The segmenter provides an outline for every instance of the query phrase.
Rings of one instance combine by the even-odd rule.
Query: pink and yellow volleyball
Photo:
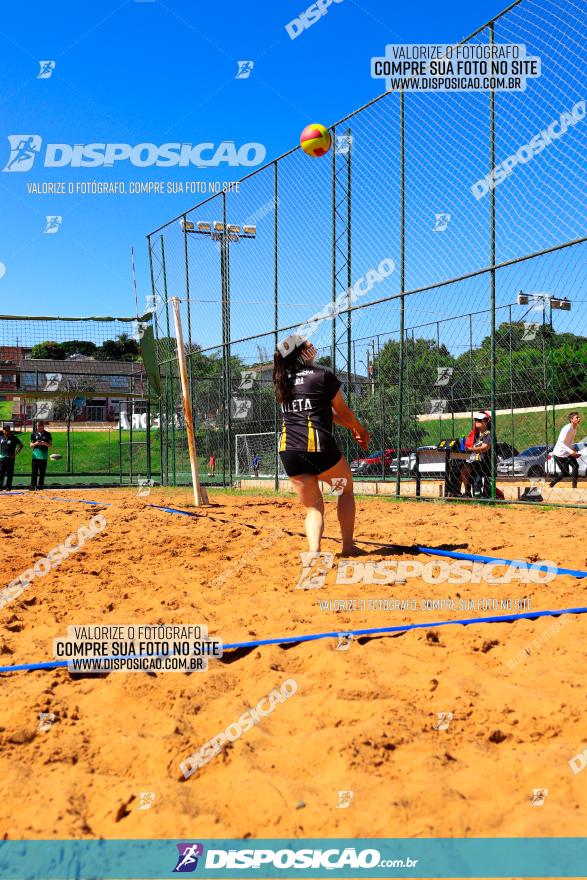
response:
[[[305,127],[300,136],[300,145],[306,154],[313,157],[319,157],[324,155],[329,151],[331,144],[331,137],[330,133],[326,127],[318,123],[313,123]]]

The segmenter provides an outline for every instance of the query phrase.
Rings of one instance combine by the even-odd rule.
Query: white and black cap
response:
[[[307,339],[299,334],[293,333],[286,337],[278,343],[277,348],[283,358],[287,357],[303,346],[306,343]]]

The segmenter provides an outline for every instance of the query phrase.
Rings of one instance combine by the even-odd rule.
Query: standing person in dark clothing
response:
[[[341,392],[341,383],[333,372],[326,368],[314,364],[316,349],[300,334],[291,334],[279,344],[274,356],[273,382],[277,401],[281,405],[283,416],[279,447],[281,461],[301,503],[306,509],[305,529],[310,553],[319,553],[324,524],[324,504],[319,485],[319,479],[337,488],[338,499],[337,510],[342,539],[342,554],[356,555],[357,549],[354,544],[355,505],[352,476],[349,465],[338,447],[333,434],[333,421],[348,428],[362,449],[367,449],[370,435],[348,407]]]
[[[32,473],[30,490],[40,490],[44,489],[44,482],[47,465],[49,450],[52,444],[52,438],[51,433],[45,430],[45,423],[42,421],[38,421],[36,430],[32,432],[30,446],[32,450]]]
[[[6,478],[6,491],[12,490],[12,485],[16,455],[18,455],[22,449],[23,445],[19,438],[14,434],[9,426],[4,426],[2,434],[0,437],[0,491],[4,490],[4,482]]]

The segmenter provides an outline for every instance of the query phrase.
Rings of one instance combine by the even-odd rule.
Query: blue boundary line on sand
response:
[[[459,625],[467,626],[485,623],[505,623],[523,619],[532,620],[543,617],[556,617],[567,614],[580,614],[587,613],[587,607],[572,608],[524,613],[508,615],[429,622],[388,627],[369,628],[353,630],[339,630],[320,633],[255,640],[243,642],[228,643],[223,646],[223,651],[227,651],[273,645],[295,644],[305,642],[317,641],[328,638],[337,638],[342,635],[363,636],[382,634],[407,632],[419,629],[434,629],[442,626]],[[67,667],[69,662],[65,660],[0,667],[0,674],[21,671],[34,671]]]
[[[74,499],[55,497],[50,497],[46,500],[57,501],[61,501],[69,503],[73,502],[76,503],[81,503],[94,506],[112,506],[112,502],[101,502],[82,499]]]

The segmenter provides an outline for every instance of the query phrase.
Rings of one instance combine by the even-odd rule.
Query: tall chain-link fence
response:
[[[331,126],[332,148],[326,156],[311,159],[299,147],[206,200],[148,235],[158,355],[162,380],[161,474],[172,485],[190,479],[169,298],[180,297],[198,449],[204,477],[219,485],[280,476],[277,443],[280,420],[270,379],[276,340],[296,329],[309,337],[318,350],[318,360],[338,373],[350,404],[372,433],[369,454],[364,454],[344,432],[339,439],[365,491],[432,496],[471,493],[470,451],[463,445],[478,409],[490,413],[492,449],[484,464],[481,496],[587,503],[587,454],[572,457],[573,468],[552,449],[574,411],[584,418],[575,431],[576,454],[587,436],[587,295],[585,166],[587,135],[585,116],[587,24],[583,6],[570,0],[521,0],[462,42],[474,47],[524,43],[527,55],[541,58],[541,73],[520,92],[388,92]]]
[[[24,447],[14,461],[14,488],[21,488],[30,484],[32,463],[31,437],[41,421],[53,437],[47,472],[48,486],[103,485],[130,485],[159,478],[159,404],[150,391],[142,353],[143,332],[150,334],[151,315],[140,318],[80,318],[0,316],[0,429],[6,426],[13,430]]]

